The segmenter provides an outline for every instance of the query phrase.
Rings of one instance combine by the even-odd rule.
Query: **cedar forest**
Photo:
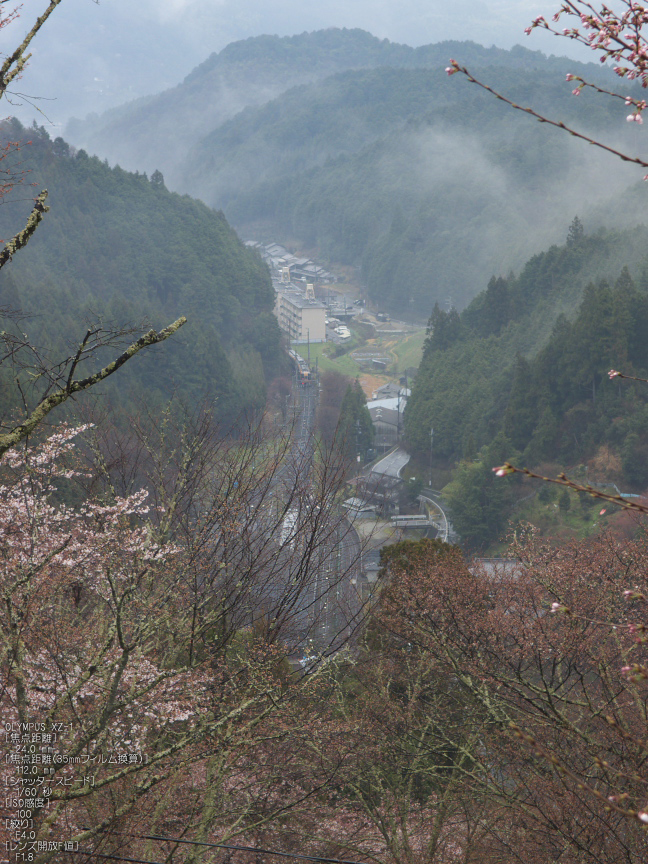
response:
[[[0,684],[3,779],[0,861],[40,864],[111,860],[172,864],[326,861],[341,864],[636,864],[648,860],[648,577],[648,263],[643,184],[597,196],[578,195],[573,143],[648,171],[648,162],[632,151],[648,85],[648,8],[632,0],[608,6],[565,0],[553,16],[530,24],[588,46],[605,64],[571,63],[567,96],[556,83],[564,59],[455,42],[413,49],[350,30],[244,40],[213,55],[171,91],[68,125],[81,147],[10,117],[0,124],[0,247]],[[242,232],[254,224],[317,248],[326,260],[357,269],[370,302],[408,320],[428,319],[423,354],[404,416],[403,442],[416,468],[440,486],[460,542],[424,538],[383,544],[371,584],[365,577],[373,537],[361,536],[341,505],[375,436],[361,383],[328,369],[316,387],[298,386],[276,318],[271,274],[258,252],[245,245],[229,222]],[[62,0],[52,0],[0,69],[0,99],[11,94]],[[570,509],[588,529],[584,538],[555,527]],[[116,148],[132,172],[87,151]],[[132,165],[144,140],[160,166]],[[423,154],[439,162],[424,183],[418,174]],[[2,7],[0,26],[11,31],[16,15]],[[571,206],[558,238],[553,222]],[[597,155],[578,170],[598,172]]]

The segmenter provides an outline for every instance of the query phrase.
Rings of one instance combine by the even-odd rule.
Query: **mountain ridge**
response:
[[[193,144],[247,106],[264,104],[296,85],[322,79],[347,69],[438,65],[442,69],[454,53],[469,64],[490,65],[496,61],[515,68],[528,68],[542,62],[562,71],[566,66],[580,73],[586,70],[599,79],[605,73],[593,64],[583,64],[517,46],[512,49],[486,48],[473,42],[448,41],[415,48],[376,37],[361,29],[329,28],[286,37],[258,36],[234,42],[202,61],[177,85],[160,93],[142,97],[99,115],[69,120],[64,135],[70,142],[127,169],[151,172],[157,167],[165,174],[169,188],[185,191],[177,185],[175,158],[178,150]]]
[[[0,305],[21,310],[27,317],[25,328],[52,354],[67,352],[85,322],[99,318],[119,328],[144,322],[158,329],[184,314],[189,321],[162,350],[138,359],[121,377],[113,398],[128,400],[127,392],[136,392],[160,403],[177,391],[194,406],[204,398],[217,401],[223,421],[247,410],[261,410],[265,401],[265,384],[283,364],[278,325],[273,313],[274,295],[269,273],[259,255],[245,247],[223,215],[188,197],[167,191],[161,175],[132,174],[70,147],[61,137],[52,141],[45,129],[23,129],[16,120],[4,125],[12,140],[23,141],[19,160],[31,183],[49,190],[49,211],[25,249],[0,271]],[[24,222],[32,204],[24,186],[17,186],[0,212],[0,233],[10,237]]]

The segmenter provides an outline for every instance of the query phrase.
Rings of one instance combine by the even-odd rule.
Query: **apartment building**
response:
[[[305,294],[292,284],[285,286],[275,283],[276,293],[275,312],[281,329],[288,334],[290,341],[296,343],[309,341],[314,343],[326,341],[326,308],[324,304],[315,299],[312,285],[308,285]]]

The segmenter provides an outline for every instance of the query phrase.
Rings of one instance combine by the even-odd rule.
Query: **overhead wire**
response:
[[[128,836],[134,839],[140,839],[208,847],[238,851],[245,851],[316,862],[323,864],[365,864],[365,862],[352,861],[348,860],[300,854],[254,847],[231,844],[214,843],[177,838],[161,835],[122,834],[121,832],[108,831],[104,832],[120,836]],[[84,854],[141,864],[163,864],[163,862],[156,862],[117,856],[101,853],[78,850],[75,854]]]
[[[149,859],[141,859],[97,852],[78,849],[80,850],[68,850],[73,854],[83,855],[96,858],[107,859],[128,862],[131,864],[165,864],[165,862],[157,861],[153,861]]]

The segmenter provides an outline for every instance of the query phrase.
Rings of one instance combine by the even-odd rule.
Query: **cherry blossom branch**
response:
[[[611,381],[615,378],[625,378],[623,379],[638,381],[644,383],[648,383],[648,379],[635,376],[628,375],[615,370],[611,370],[607,373]]]
[[[520,105],[500,93],[490,86],[482,82],[472,75],[467,68],[462,66],[456,60],[450,60],[450,66],[445,69],[448,75],[459,73],[463,74],[470,82],[477,85],[513,108],[528,114],[536,119],[539,123],[544,123],[563,130],[573,137],[582,140],[611,154],[626,162],[639,165],[644,168],[648,168],[648,162],[638,157],[629,155],[584,134],[577,131],[563,122],[554,120],[541,114],[530,107]]]
[[[509,474],[518,473],[536,479],[566,487],[578,492],[583,492],[591,496],[617,505],[623,508],[644,514],[648,513],[648,506],[631,501],[619,495],[612,495],[602,492],[589,484],[579,484],[567,477],[564,473],[560,473],[555,479],[534,472],[527,468],[519,468],[506,461],[502,466],[496,466],[492,469],[498,477],[505,476]],[[609,379],[622,378],[648,384],[648,379],[625,374],[613,369],[608,372]]]
[[[558,22],[563,15],[579,18],[582,29],[576,27],[559,30],[550,25],[543,16],[538,16],[525,31],[528,35],[536,28],[544,29],[557,36],[571,39],[595,51],[602,52],[601,63],[610,60],[629,64],[615,67],[614,72],[621,77],[632,79],[639,78],[643,87],[648,86],[648,44],[642,35],[642,28],[648,21],[648,9],[634,0],[620,0],[627,11],[619,15],[604,4],[598,11],[590,2],[576,2],[565,0],[560,9],[553,17],[553,22]]]
[[[580,76],[568,73],[565,79],[569,82],[575,81],[579,84],[572,92],[573,95],[580,95],[583,89],[588,88],[599,94],[622,100],[626,106],[635,106],[635,112],[627,116],[627,121],[632,122],[643,123],[641,112],[646,110],[647,104],[645,100],[623,95],[614,91],[609,90],[587,81]]]
[[[619,495],[612,495],[600,491],[588,484],[580,484],[568,478],[564,473],[560,473],[557,477],[553,478],[537,473],[527,468],[519,468],[506,461],[502,466],[497,466],[492,469],[499,477],[515,473],[565,487],[578,492],[582,492],[607,502],[616,504],[625,509],[644,514],[648,513],[648,506],[631,501]]]
[[[577,774],[571,769],[552,752],[541,745],[531,736],[523,732],[517,724],[513,723],[508,724],[516,737],[534,749],[536,756],[546,759],[561,774],[569,778],[577,784],[579,789],[586,791],[592,795],[603,804],[606,811],[614,811],[624,816],[634,818],[644,824],[648,823],[648,812],[626,808],[617,803],[628,795],[618,795],[606,796],[592,785],[584,780],[583,776]],[[609,767],[605,761],[598,759],[596,761],[599,767],[605,768]],[[612,725],[617,725],[610,716],[607,721]]]

